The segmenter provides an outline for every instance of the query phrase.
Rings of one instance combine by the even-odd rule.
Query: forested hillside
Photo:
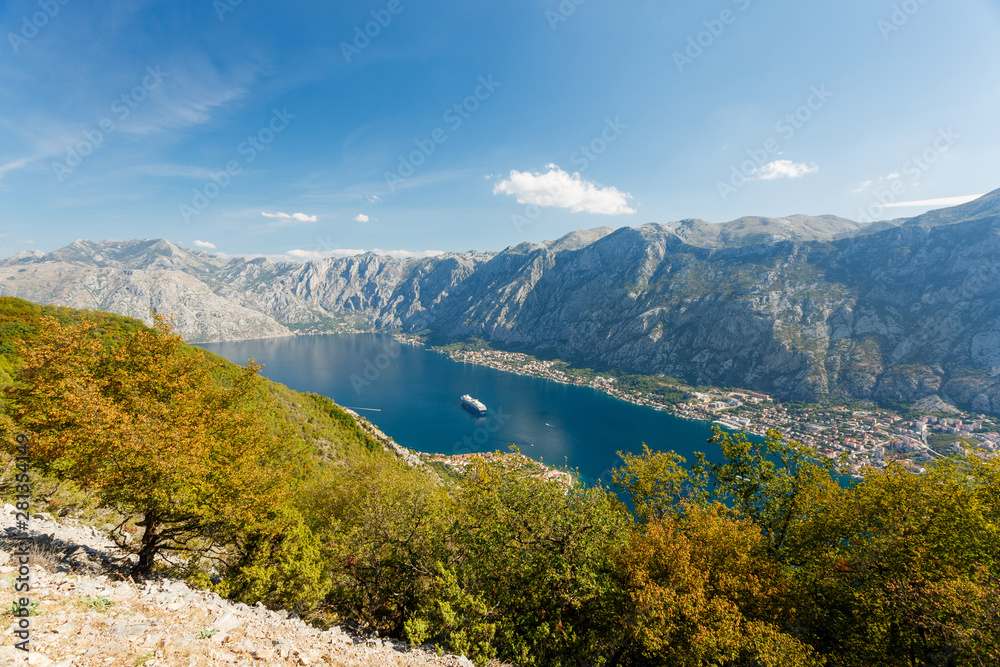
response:
[[[100,510],[113,519],[112,535],[133,554],[132,577],[171,572],[232,599],[293,610],[314,623],[352,622],[366,631],[449,647],[483,664],[495,658],[521,665],[770,665],[982,665],[1000,662],[1000,465],[973,456],[943,461],[922,476],[891,466],[846,489],[812,452],[771,432],[765,445],[720,432],[705,447],[722,447],[723,462],[685,461],[671,452],[626,453],[610,488],[569,487],[482,459],[456,482],[407,466],[367,438],[349,415],[323,397],[300,394],[261,379],[253,362],[241,368],[182,342],[166,317],[156,316],[154,329],[118,316],[37,306],[17,299],[0,299],[5,461],[0,490],[8,500],[22,488],[10,465],[18,432],[28,435],[35,506],[63,513]]]

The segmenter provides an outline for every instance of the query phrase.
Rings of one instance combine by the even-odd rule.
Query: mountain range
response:
[[[402,259],[372,254],[299,263],[221,256],[184,249],[166,240],[78,241],[52,253],[22,252],[0,263],[0,294],[45,303],[111,311],[149,321],[149,308],[172,314],[188,342],[199,342],[286,335],[299,330],[349,322],[377,328],[429,331],[434,342],[455,342],[478,336],[499,348],[548,355],[596,368],[675,376],[697,384],[748,387],[798,401],[856,397],[898,407],[935,395],[966,409],[1000,415],[1000,189],[970,203],[912,218],[866,224],[831,216],[749,217],[718,225],[700,220],[575,231],[555,241],[519,244],[497,252],[451,253],[427,259]]]

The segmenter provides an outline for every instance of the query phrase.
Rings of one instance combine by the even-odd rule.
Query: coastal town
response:
[[[525,354],[484,349],[450,349],[444,352],[457,362],[471,363],[566,384],[590,387],[629,402],[669,413],[681,418],[711,422],[729,430],[762,436],[772,429],[781,432],[786,439],[800,442],[835,460],[841,473],[861,479],[867,469],[883,468],[892,461],[920,474],[935,460],[953,455],[972,455],[984,458],[1000,455],[1000,423],[984,414],[975,415],[964,412],[941,401],[926,406],[927,414],[909,415],[907,419],[891,411],[872,407],[863,409],[834,405],[787,405],[768,395],[753,391],[715,389],[699,391],[682,386],[684,399],[674,403],[652,393],[621,386],[618,379],[607,374],[571,373],[562,362],[537,359]]]
[[[456,473],[464,475],[475,462],[482,461],[499,465],[510,470],[520,470],[533,477],[547,481],[552,481],[572,487],[574,480],[573,475],[566,471],[542,464],[519,452],[488,452],[449,455],[421,453],[417,455],[426,463],[437,463],[447,467]]]

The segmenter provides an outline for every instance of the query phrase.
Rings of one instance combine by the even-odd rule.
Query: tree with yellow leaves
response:
[[[182,553],[212,556],[237,533],[268,520],[284,500],[287,475],[280,471],[281,440],[269,429],[259,388],[258,366],[252,360],[235,374],[203,352],[185,345],[167,318],[154,313],[155,327],[134,332],[110,341],[99,336],[92,322],[62,327],[53,319],[46,320],[33,344],[20,349],[23,360],[17,383],[6,390],[15,423],[33,436],[31,451],[35,464],[96,494],[102,503],[144,528],[133,576],[147,575],[158,556]]]
[[[634,666],[663,665],[682,667],[700,667],[708,665],[751,665],[763,667],[804,667],[822,664],[820,656],[781,625],[787,598],[787,580],[770,556],[765,539],[754,525],[739,520],[720,504],[707,507],[684,503],[683,511],[650,521],[643,529],[634,531],[631,548],[622,553],[622,571],[631,601],[633,642],[621,663]]]

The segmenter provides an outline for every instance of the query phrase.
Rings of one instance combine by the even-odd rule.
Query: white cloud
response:
[[[868,180],[863,183],[857,188],[853,190],[853,193],[858,194],[865,192],[873,183],[871,180]]]
[[[281,212],[274,213],[262,212],[263,217],[285,220],[293,220],[306,223],[314,223],[318,221],[318,216],[310,216],[301,212],[292,214]]]
[[[382,250],[377,248],[372,250],[354,249],[337,249],[311,250],[293,249],[282,255],[272,255],[268,257],[273,261],[291,261],[304,262],[322,259],[351,257],[365,254],[369,252],[381,255],[399,258],[424,258],[440,256],[445,252],[436,250],[418,251],[396,250]]]
[[[370,221],[370,217],[368,215],[364,214],[360,214],[353,219],[356,221],[362,223],[367,223]]]
[[[956,206],[970,202],[980,198],[983,194],[948,197],[933,199],[885,204],[885,207],[890,208],[923,207],[935,207],[939,206],[943,207]]]
[[[628,201],[632,196],[613,187],[603,187],[583,179],[579,173],[569,174],[554,164],[548,164],[546,173],[511,171],[508,180],[501,181],[494,187],[493,194],[506,194],[516,196],[518,203],[535,205],[544,207],[565,208],[573,212],[582,212],[611,215],[633,214],[637,211],[630,207]]]
[[[809,165],[802,163],[795,163],[789,160],[777,160],[764,165],[753,172],[752,178],[759,180],[773,180],[781,178],[799,178],[819,171],[819,167],[815,164]]]
[[[335,249],[319,251],[311,250],[293,249],[284,254],[289,258],[299,261],[308,261],[333,257],[346,257],[364,254],[366,251],[359,249]]]
[[[383,200],[377,195],[370,195],[368,198],[368,202],[373,204],[378,203],[379,203]]]
[[[885,180],[891,180],[900,178],[902,176],[898,172],[894,172],[889,174],[885,177]]]
[[[16,242],[20,244],[34,245],[36,241],[32,240],[20,240]]]
[[[209,249],[215,249],[216,247],[214,243],[199,240],[195,240],[193,243],[194,247]]]

